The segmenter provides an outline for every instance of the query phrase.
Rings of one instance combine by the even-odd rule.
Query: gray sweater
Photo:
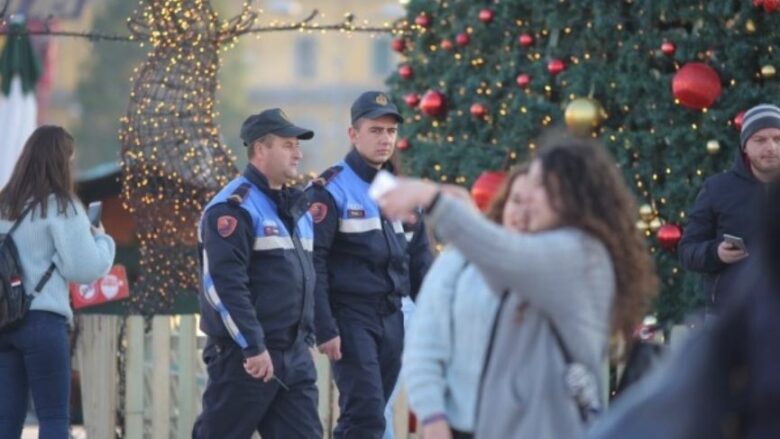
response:
[[[460,431],[473,432],[476,415],[475,411],[480,381],[487,349],[485,340],[489,339],[499,300],[490,290],[478,269],[467,261],[455,248],[449,248],[438,257],[426,276],[417,299],[416,317],[412,319],[405,341],[402,372],[408,392],[409,402],[419,419],[424,420],[436,414],[446,414],[451,426]]]
[[[477,415],[476,437],[485,439],[504,438],[578,438],[585,432],[576,405],[564,383],[565,360],[549,325],[554,322],[575,360],[589,367],[599,380],[601,395],[607,385],[601,372],[606,361],[611,304],[615,293],[615,276],[608,252],[602,243],[579,230],[566,228],[531,235],[509,232],[485,219],[470,207],[448,196],[441,196],[430,215],[432,224],[439,236],[460,250],[466,258],[479,267],[494,292],[511,291],[497,318],[496,329],[480,396]],[[517,307],[527,302],[527,308],[518,320]]]
[[[115,243],[109,235],[101,234],[93,237],[88,218],[80,201],[75,201],[67,211],[67,215],[57,214],[57,204],[53,195],[48,199],[47,214],[45,219],[41,217],[41,210],[37,207],[27,215],[12,236],[18,248],[21,267],[24,271],[23,280],[26,292],[30,295],[53,260],[57,268],[40,293],[36,294],[30,309],[48,311],[63,315],[70,321],[73,315],[69,302],[68,282],[87,284],[108,273],[112,265],[115,254]],[[0,218],[0,232],[5,234],[14,223]]]

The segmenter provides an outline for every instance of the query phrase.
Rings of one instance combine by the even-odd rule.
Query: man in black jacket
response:
[[[718,309],[738,287],[737,280],[748,265],[743,261],[750,256],[751,250],[758,245],[757,232],[758,223],[755,213],[759,202],[766,196],[767,184],[780,173],[780,108],[773,105],[761,104],[748,110],[745,115],[740,137],[740,149],[731,170],[711,177],[706,180],[689,215],[689,221],[679,245],[680,260],[684,268],[704,275],[703,283],[708,307]],[[746,248],[739,248],[724,240],[724,233],[742,238]]]

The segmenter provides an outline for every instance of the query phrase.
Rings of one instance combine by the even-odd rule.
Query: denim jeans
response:
[[[31,392],[39,423],[39,439],[65,439],[69,437],[69,398],[71,370],[67,322],[65,316],[45,311],[30,311],[19,327],[7,332],[0,333],[0,397],[0,439],[18,439],[21,435],[28,405],[28,396]]]

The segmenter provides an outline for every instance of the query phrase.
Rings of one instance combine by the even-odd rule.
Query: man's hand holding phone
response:
[[[733,264],[749,256],[747,249],[742,238],[732,235],[724,234],[724,241],[719,244],[717,251],[718,256],[721,261],[727,264]]]

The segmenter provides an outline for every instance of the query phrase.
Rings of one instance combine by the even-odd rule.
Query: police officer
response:
[[[256,430],[264,439],[283,438],[322,438],[322,430],[317,408],[316,372],[306,339],[310,337],[314,309],[313,224],[303,192],[285,187],[285,182],[296,176],[301,155],[299,139],[311,139],[314,132],[294,125],[280,109],[270,109],[249,117],[241,127],[241,136],[248,149],[249,162],[243,174],[233,180],[214,197],[206,207],[201,224],[203,293],[200,297],[201,329],[209,336],[203,355],[209,378],[203,398],[203,411],[194,427],[193,438],[249,438]]]
[[[362,94],[351,106],[351,124],[348,134],[353,147],[344,160],[327,170],[308,189],[315,229],[314,262],[317,273],[315,327],[318,348],[332,360],[334,375],[340,393],[339,402],[341,412],[334,438],[380,439],[385,429],[384,410],[399,374],[404,335],[402,314],[400,310],[401,298],[416,293],[432,259],[422,220],[407,226],[383,217],[376,203],[368,194],[369,185],[380,169],[393,170],[390,159],[394,151],[398,127],[402,119],[395,105],[382,92],[370,91]]]

